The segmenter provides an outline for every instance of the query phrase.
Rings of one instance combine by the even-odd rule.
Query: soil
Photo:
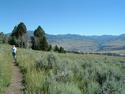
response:
[[[23,87],[22,83],[23,79],[23,75],[20,71],[20,68],[18,66],[17,67],[15,63],[12,63],[12,75],[11,82],[6,91],[5,94],[23,94],[24,85]]]

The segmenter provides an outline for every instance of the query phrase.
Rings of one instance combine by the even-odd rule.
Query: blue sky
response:
[[[32,30],[36,29],[38,25],[41,25],[47,34],[72,34],[91,35],[118,35],[124,33],[125,33],[125,0],[0,0],[0,32],[6,32],[4,33],[11,32],[13,28],[13,27],[23,21],[26,25],[28,30]]]

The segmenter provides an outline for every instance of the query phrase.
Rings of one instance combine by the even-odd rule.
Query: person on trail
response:
[[[14,44],[12,48],[12,53],[14,61],[16,62],[16,53],[17,49]]]

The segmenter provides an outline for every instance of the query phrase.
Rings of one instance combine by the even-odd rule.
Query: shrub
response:
[[[37,69],[41,69],[46,70],[51,69],[55,67],[56,67],[57,61],[58,63],[58,58],[53,54],[52,53],[46,56],[47,55],[45,55],[40,58],[40,60],[37,60],[36,63],[36,67]]]

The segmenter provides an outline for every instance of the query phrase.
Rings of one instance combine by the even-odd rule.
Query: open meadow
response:
[[[17,53],[17,64],[21,69],[22,74],[23,72],[24,78],[23,85],[25,86],[24,93],[25,94],[125,94],[125,89],[124,91],[125,85],[125,57],[117,57],[101,55],[84,54],[84,55],[80,54],[66,53],[64,54],[52,52],[37,51],[29,49],[22,49],[18,48]],[[7,45],[1,45],[0,48],[0,94],[1,94],[9,84],[11,76],[11,68],[12,58],[10,48],[11,50],[11,46]]]
[[[112,51],[109,52],[113,53],[124,54],[125,54],[125,50],[116,50]]]
[[[8,45],[1,45],[0,43],[0,94],[4,94],[2,93],[4,92],[6,87],[10,84],[10,80],[12,72],[11,71],[12,69],[11,68],[12,58],[10,53],[11,49],[10,50]]]

